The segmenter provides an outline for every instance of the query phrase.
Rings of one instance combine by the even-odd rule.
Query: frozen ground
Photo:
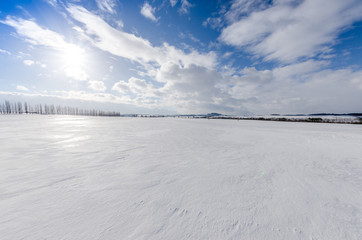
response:
[[[222,120],[117,118],[54,116],[0,116],[0,240],[32,239],[36,240],[111,239],[272,239],[362,239],[362,126],[334,124]]]

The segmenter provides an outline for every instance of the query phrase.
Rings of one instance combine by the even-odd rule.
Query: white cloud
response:
[[[145,17],[153,21],[157,22],[158,21],[158,17],[157,19],[154,14],[155,12],[155,8],[151,6],[148,2],[145,2],[141,9],[141,14]]]
[[[96,0],[96,1],[98,8],[105,12],[107,12],[113,14],[115,13],[116,1],[117,0]]]
[[[177,64],[169,63],[161,67],[157,75],[158,81],[165,82],[164,86],[156,88],[153,84],[142,79],[132,77],[127,81],[122,80],[114,84],[112,89],[126,96],[131,95],[131,100],[135,105],[151,107],[174,108],[183,113],[198,113],[208,111],[233,111],[238,108],[238,114],[241,111],[247,111],[242,106],[240,101],[231,99],[218,85],[219,80],[223,77],[215,71],[193,65],[186,68],[181,68]]]
[[[275,68],[271,70],[258,70],[253,67],[246,67],[236,76],[224,75],[214,70],[199,66],[191,65],[184,67],[172,62],[164,63],[157,71],[155,80],[165,83],[158,88],[142,79],[131,78],[127,81],[119,81],[111,88],[123,94],[121,95],[135,94],[136,98],[131,99],[134,104],[152,107],[156,102],[158,107],[173,108],[182,113],[218,112],[239,114],[250,113],[260,114],[277,113],[302,113],[325,112],[352,112],[359,108],[359,104],[362,100],[362,71],[354,71],[350,69],[343,69],[337,70],[325,69],[329,62],[323,61],[308,60],[303,62]],[[154,102],[145,102],[150,99]]]
[[[131,78],[127,81],[118,81],[111,89],[117,91],[123,95],[131,94],[133,97],[134,104],[140,105],[144,104],[148,106],[156,104],[158,106],[179,107],[181,111],[185,112],[190,111],[195,112],[208,110],[213,111],[224,109],[231,112],[234,107],[240,111],[245,111],[240,101],[232,99],[222,88],[223,77],[215,69],[217,65],[217,57],[215,53],[211,52],[203,54],[193,50],[188,53],[166,43],[158,47],[153,46],[148,40],[136,36],[113,28],[107,24],[104,20],[81,7],[77,6],[72,6],[67,9],[72,17],[83,24],[84,31],[91,39],[92,44],[102,50],[117,56],[123,57],[141,64],[145,72],[141,71],[137,72],[144,77],[150,77],[155,81],[163,83],[163,86],[157,88],[148,81],[136,78]]]
[[[169,62],[162,65],[157,74],[157,80],[161,82],[166,82],[165,87],[160,88],[158,94],[162,96],[162,101],[164,105],[175,106],[183,113],[191,112],[196,113],[198,112],[209,111],[246,112],[246,110],[240,101],[231,98],[230,94],[223,90],[223,84],[226,84],[226,80],[219,72],[196,65],[191,65],[187,67],[181,67],[173,62]]]
[[[5,21],[0,21],[2,23],[14,27],[19,35],[25,38],[26,41],[34,45],[41,45],[53,48],[59,50],[63,50],[69,48],[70,44],[65,41],[63,36],[55,32],[41,27],[34,22],[29,20],[25,20],[20,18],[13,18],[8,16]]]
[[[166,62],[171,61],[187,66],[191,64],[195,64],[209,68],[213,68],[217,64],[215,52],[210,52],[206,54],[202,54],[194,50],[187,54],[181,50],[174,47],[166,43],[159,47],[155,47],[147,40],[125,32],[113,28],[101,18],[91,13],[82,7],[76,6],[72,6],[67,9],[72,16],[72,17],[83,24],[84,24],[85,31],[93,45],[104,51],[108,52],[114,55],[126,58],[132,61],[138,62],[146,67],[152,66],[152,71],[156,67],[161,65]]]
[[[180,38],[185,39],[187,38],[194,42],[199,44],[203,46],[206,45],[203,42],[190,33],[189,32],[185,33],[181,32],[179,34]]]
[[[230,65],[223,68],[219,64],[217,56],[214,52],[202,53],[193,49],[187,52],[167,43],[156,46],[146,39],[110,26],[100,17],[80,6],[68,5],[67,11],[76,21],[75,29],[96,48],[131,61],[135,65],[139,75],[114,84],[112,90],[117,91],[120,96],[104,93],[106,87],[102,81],[87,81],[88,87],[98,92],[89,93],[82,91],[58,92],[57,97],[109,103],[125,103],[139,106],[177,109],[184,113],[216,112],[245,113],[249,110],[256,113],[291,113],[323,111],[338,111],[343,112],[358,108],[358,103],[362,102],[362,72],[350,69],[328,70],[328,61],[306,60],[301,62],[300,57],[305,58],[323,53],[325,59],[332,54],[328,45],[335,41],[335,37],[327,34],[338,25],[320,20],[316,21],[322,29],[313,39],[302,38],[307,46],[301,46],[304,52],[300,53],[296,48],[300,42],[293,43],[296,33],[291,27],[300,27],[300,34],[305,34],[313,27],[310,22],[317,17],[314,9],[306,15],[306,11],[302,7],[304,3],[314,4],[323,0],[317,0],[312,3],[307,0],[300,3],[277,0],[274,5],[261,7],[252,5],[256,2],[238,0],[240,15],[224,15],[236,21],[228,27],[241,25],[248,29],[243,36],[227,39],[236,43],[229,43],[238,46],[260,55],[267,60],[276,60],[290,64],[267,70],[259,70],[253,67],[247,67],[238,72]],[[74,52],[74,47],[80,50],[76,45],[68,43],[62,35],[39,26],[33,21],[9,17],[2,22],[15,28],[18,35],[31,44],[45,46],[61,52]],[[319,13],[325,21],[329,20],[330,12],[336,13],[336,20],[342,20],[337,30],[343,29],[357,16],[345,2],[340,2],[334,9]],[[67,76],[84,82],[91,77],[82,69],[71,65],[61,68]],[[271,43],[272,36],[277,36],[281,43]],[[30,66],[43,63],[28,59]],[[222,57],[230,59],[230,53],[225,53]],[[292,36],[279,35],[284,31]],[[270,21],[270,30],[264,21]],[[113,65],[106,70],[113,71]],[[228,28],[224,28],[222,36],[226,32]],[[234,34],[240,34],[238,28]],[[21,59],[31,58],[29,55]],[[305,21],[300,20],[304,15]],[[352,0],[346,1],[352,4]]]
[[[248,110],[255,113],[302,113],[325,112],[334,112],[343,113],[353,111],[359,108],[358,105],[362,100],[362,71],[355,71],[348,69],[333,70],[329,69],[323,70],[327,63],[310,60],[309,61],[276,68],[272,70],[257,70],[254,68],[245,68],[241,73],[241,77],[234,76],[231,80],[232,87],[227,89],[232,98],[241,100]]]
[[[102,50],[118,56],[124,57],[129,59],[133,61],[142,62],[149,62],[154,61],[154,56],[158,55],[157,51],[151,46],[150,42],[146,40],[131,34],[126,33],[113,28],[109,25],[102,19],[98,16],[91,13],[82,7],[75,6],[71,6],[68,10],[74,19],[84,24],[85,30],[89,37],[95,36],[90,39],[94,45]]]
[[[58,6],[57,5],[57,0],[46,0],[47,3],[54,7]]]
[[[34,65],[36,63],[32,60],[24,60],[23,63],[28,66]]]
[[[64,69],[64,71],[66,76],[75,79],[73,80],[81,81],[85,81],[89,79],[89,75],[83,70],[82,69],[75,66],[69,66]]]
[[[12,54],[8,51],[3,49],[0,49],[0,53],[7,54],[7,55],[11,55]]]
[[[20,85],[17,85],[16,88],[17,90],[24,91],[29,91],[29,89],[24,86]]]
[[[28,66],[31,66],[36,64],[37,65],[38,65],[43,68],[46,68],[46,64],[42,63],[41,62],[28,59],[27,59],[23,61],[24,64]]]
[[[121,29],[124,27],[124,24],[122,20],[118,20],[117,22],[116,20],[117,27]]]
[[[114,84],[112,88],[112,90],[118,91],[118,92],[123,94],[128,92],[129,90],[130,92],[130,89],[127,82],[126,82],[122,80],[120,80],[120,81]]]
[[[233,0],[231,5],[228,11],[226,12],[225,17],[227,21],[232,23],[239,20],[241,17],[246,15],[252,12],[255,12],[263,10],[272,4],[270,2],[263,0]]]
[[[75,44],[71,44],[66,41],[63,36],[53,31],[41,27],[33,21],[10,17],[8,16],[5,21],[0,21],[5,24],[6,24],[15,28],[18,34],[22,37],[28,42],[33,45],[45,46],[60,52],[64,59],[65,63],[64,71],[65,75],[74,79],[83,81],[88,79],[89,77],[79,64],[75,64],[75,58],[80,58],[83,56],[79,55],[85,51]],[[44,68],[47,66],[39,61],[25,60],[24,63],[29,66],[32,65],[37,64]],[[69,60],[73,61],[73,63],[69,65]],[[70,59],[71,56],[74,59]],[[77,52],[78,56],[75,55]]]
[[[224,58],[228,58],[234,53],[232,52],[226,52],[221,56]]]
[[[209,26],[213,29],[218,29],[222,27],[223,25],[223,21],[221,17],[209,17],[201,24],[205,27]]]
[[[19,35],[25,38],[23,39],[33,45],[37,45],[44,46],[60,51],[65,54],[72,51],[82,52],[83,50],[79,47],[74,44],[71,44],[65,41],[64,36],[58,33],[48,29],[40,27],[38,24],[33,21],[29,20],[25,20],[20,18],[15,18],[8,16],[5,21],[0,21],[2,23],[14,27]]]
[[[246,50],[258,55],[263,56],[265,60],[276,60],[281,62],[290,63],[302,58],[308,58],[313,57],[323,52],[335,43],[338,34],[346,28],[351,26],[353,22],[362,19],[362,2],[357,0],[348,0],[344,1],[334,0],[289,0],[287,1],[275,1],[273,5],[269,6],[263,5],[260,8],[261,1],[256,1],[260,7],[254,6],[252,1],[237,1],[242,4],[237,9],[244,8],[248,10],[254,9],[254,11],[244,16],[239,20],[235,20],[236,17],[229,13],[229,17],[236,21],[224,29],[219,39],[226,44],[242,47]]]
[[[142,93],[146,91],[149,86],[151,86],[149,83],[148,85],[144,79],[134,78],[136,77],[131,77],[128,81],[128,83],[130,87],[131,90],[136,93]]]
[[[106,90],[106,86],[105,86],[104,82],[100,81],[89,81],[88,84],[88,88],[89,88],[96,91],[104,92]]]
[[[119,97],[111,94],[105,93],[88,93],[84,91],[71,91],[67,92],[59,92],[61,93],[63,98],[72,99],[76,99],[81,100],[98,102],[109,103],[121,103],[125,104],[130,103],[129,97]]]
[[[179,9],[179,13],[182,14],[187,14],[189,13],[189,9],[194,6],[193,5],[193,3],[192,5],[189,1],[188,3],[188,0],[181,0],[181,7]]]
[[[176,4],[177,4],[178,0],[170,0],[170,3],[173,8]]]
[[[150,83],[146,82],[144,79],[140,79],[135,77],[131,77],[128,81],[128,82],[121,80],[119,82],[115,83],[111,90],[113,90],[117,91],[123,94],[128,93],[132,93],[138,95],[138,97],[147,98],[152,97],[156,97],[156,94],[155,94],[158,90]]]

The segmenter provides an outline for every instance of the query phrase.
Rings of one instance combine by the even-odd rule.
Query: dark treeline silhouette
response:
[[[92,109],[92,110],[85,109],[81,109],[76,107],[63,106],[51,104],[37,104],[33,106],[24,101],[24,103],[20,102],[12,102],[5,100],[4,103],[0,103],[0,114],[29,114],[52,115],[73,115],[96,116],[120,116],[120,112],[110,111],[104,111]]]
[[[335,123],[356,124],[362,124],[362,119],[358,116],[345,114],[341,114],[339,115],[334,115],[337,117],[333,118],[312,117],[298,118],[292,118],[292,116],[288,117],[289,116],[283,117],[256,117],[258,116],[252,117],[236,117],[222,116],[210,117],[213,119],[222,119],[243,120],[250,120],[271,121],[292,122],[302,122],[323,123]],[[354,118],[350,117],[348,116],[354,116]]]
[[[286,115],[273,114],[269,117],[265,116],[261,117],[257,116],[231,116],[214,113],[205,114],[173,115],[163,115],[141,114],[120,114],[120,112],[113,111],[109,111],[81,109],[76,107],[63,106],[51,104],[37,104],[32,106],[26,102],[12,102],[5,100],[2,104],[0,101],[0,114],[28,114],[51,115],[71,115],[94,116],[130,117],[157,118],[166,117],[189,118],[193,118],[198,119],[202,118],[211,119],[222,119],[245,120],[279,121],[286,122],[303,122],[326,123],[339,123],[358,124],[362,124],[362,113],[334,114],[320,113],[322,114],[308,114]],[[298,116],[302,118],[294,118]]]

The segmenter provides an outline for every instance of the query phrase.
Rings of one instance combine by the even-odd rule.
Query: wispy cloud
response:
[[[109,25],[100,17],[91,13],[84,8],[79,6],[72,6],[67,9],[73,18],[82,23],[84,26],[86,34],[88,34],[89,38],[95,46],[102,50],[118,56],[124,57],[133,61],[142,62],[142,61],[149,62],[154,61],[154,56],[158,55],[157,51],[151,46],[150,42],[146,40],[136,36],[132,34],[126,33],[113,28]]]
[[[190,40],[203,46],[205,45],[205,44],[189,32],[185,33],[181,32],[180,34],[179,32],[179,37],[183,39],[189,38]]]
[[[225,20],[230,23],[233,23],[237,21],[241,18],[245,16],[250,15],[250,13],[256,12],[264,10],[270,6],[272,5],[272,1],[258,0],[233,0],[229,9],[225,14]],[[293,2],[298,3],[297,1],[293,0],[289,2],[295,1]]]
[[[34,65],[36,63],[32,60],[24,60],[23,63],[28,66]]]
[[[41,45],[53,48],[59,50],[63,50],[69,48],[70,44],[65,41],[63,36],[55,32],[41,27],[33,21],[29,20],[25,20],[21,18],[15,18],[8,16],[5,21],[0,21],[2,23],[14,27],[19,35],[25,38],[26,41],[34,45]]]
[[[20,85],[17,85],[16,88],[17,90],[24,91],[29,91],[29,89],[24,86]]]
[[[7,54],[7,55],[11,55],[12,54],[8,51],[3,49],[0,49],[0,53]]]
[[[223,26],[223,21],[221,17],[209,17],[201,24],[205,27],[209,26],[213,29],[221,29]]]
[[[46,0],[47,3],[54,7],[58,6],[57,5],[57,0]]]
[[[88,84],[88,88],[89,88],[96,91],[103,92],[106,90],[106,86],[105,86],[104,82],[100,81],[89,81]]]
[[[173,8],[176,4],[177,4],[178,0],[170,0],[170,3]]]
[[[64,69],[64,71],[66,76],[74,79],[80,81],[85,81],[89,79],[89,75],[82,69],[77,66],[69,66]]]
[[[108,52],[114,55],[126,58],[139,63],[145,66],[150,66],[158,67],[167,62],[174,62],[186,66],[193,64],[200,65],[208,68],[212,68],[217,65],[216,54],[213,52],[209,52],[205,54],[202,54],[194,50],[187,54],[181,50],[166,43],[158,47],[153,46],[148,40],[120,30],[113,28],[98,16],[79,6],[72,6],[67,9],[73,18],[80,22],[84,25],[85,31],[93,45],[104,51]]]
[[[190,8],[194,6],[195,5],[191,4],[188,0],[181,0],[181,6],[178,11],[179,11],[180,14],[188,14],[190,10]]]
[[[26,20],[19,18],[15,18],[8,16],[5,21],[1,21],[1,23],[6,24],[15,28],[19,36],[32,45],[45,46],[57,51],[61,52],[62,55],[66,56],[70,53],[74,54],[75,52],[80,53],[84,51],[81,48],[74,44],[68,43],[62,35],[58,33],[40,26],[32,20]],[[66,68],[65,66],[64,71],[65,75],[74,79],[83,81],[88,79],[88,75],[79,65],[75,66],[68,65],[65,62]],[[38,61],[30,60],[24,60],[23,63],[29,66],[37,64],[44,68],[46,65]]]
[[[36,65],[34,64],[41,66],[43,68],[47,67],[46,66],[46,64],[42,63],[41,62],[28,59],[27,59],[23,61],[24,65],[29,66]]]
[[[151,6],[148,2],[145,2],[141,9],[141,11],[140,11],[143,16],[155,22],[159,21],[158,20],[158,18],[156,18],[154,14],[155,14],[155,8]]]
[[[117,4],[116,0],[96,0],[96,1],[98,8],[105,12],[107,12],[113,14],[115,13],[116,2]]]
[[[293,1],[275,1],[273,5],[266,6],[263,2],[258,1],[254,2],[245,0],[246,1],[237,1],[241,4],[230,11],[240,10],[245,8],[245,16],[241,16],[240,21],[235,19],[237,14],[229,14],[230,18],[235,20],[231,25],[223,29],[220,39],[224,43],[238,47],[243,47],[244,50],[262,56],[266,61],[271,60],[275,60],[286,63],[294,62],[302,58],[309,58],[321,53],[334,44],[339,33],[348,27],[355,21],[362,19],[362,2],[357,0],[348,0],[344,1],[334,0],[315,0]],[[255,6],[256,2],[260,5]]]

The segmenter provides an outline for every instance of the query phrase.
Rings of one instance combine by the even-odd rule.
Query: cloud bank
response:
[[[332,45],[336,43],[337,36],[354,22],[362,19],[362,2],[357,0],[348,0],[344,1],[334,0],[303,0],[273,1],[273,4],[266,6],[264,1],[249,1],[241,0],[235,2],[227,16],[232,22],[230,25],[223,29],[219,39],[223,42],[230,45],[241,48],[252,53],[263,57],[265,61],[275,60],[284,63],[291,63],[304,58],[310,58],[329,51]],[[244,13],[239,20],[234,19],[239,17],[240,13]]]

